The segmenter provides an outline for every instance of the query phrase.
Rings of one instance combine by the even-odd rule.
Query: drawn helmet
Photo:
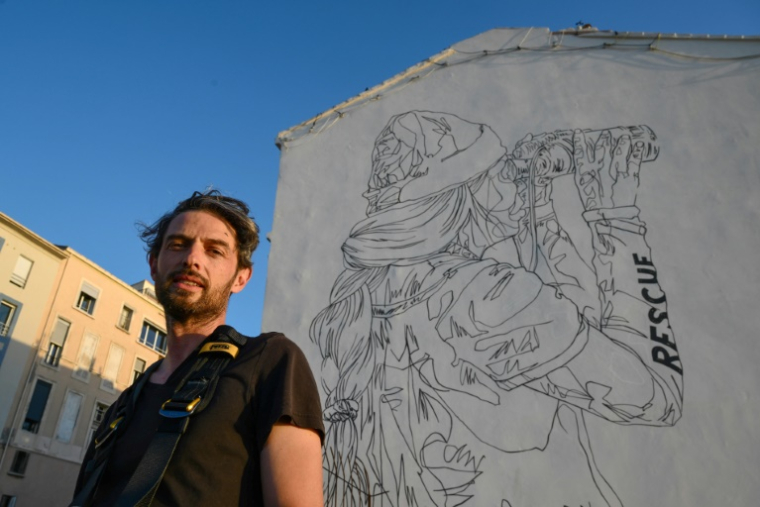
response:
[[[372,167],[367,190],[363,195],[369,202],[368,215],[389,205],[435,193],[450,186],[464,182],[490,168],[504,159],[507,151],[494,131],[487,125],[470,122],[448,113],[425,111],[411,111],[392,117],[375,140],[372,156]],[[415,185],[414,190],[403,188],[418,178],[425,178],[424,185]]]

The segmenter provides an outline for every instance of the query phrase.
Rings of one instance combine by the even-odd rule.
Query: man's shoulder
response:
[[[283,389],[292,391],[316,393],[316,385],[308,359],[298,344],[280,332],[268,332],[255,337],[250,337],[230,369],[227,373],[232,376],[244,376],[248,378],[249,385],[265,399],[275,399]]]
[[[303,351],[296,343],[281,332],[273,331],[275,332],[266,332],[254,337],[246,336],[247,340],[242,352],[246,356],[256,356],[265,353],[268,358],[280,356],[294,355],[303,356]]]

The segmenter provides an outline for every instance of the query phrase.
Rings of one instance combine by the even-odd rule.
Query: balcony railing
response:
[[[11,323],[6,323],[4,324],[0,323],[0,336],[7,336],[10,332]]]

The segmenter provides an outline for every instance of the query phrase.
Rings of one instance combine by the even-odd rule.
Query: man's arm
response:
[[[261,454],[261,475],[265,507],[286,507],[290,506],[307,507],[323,507],[322,480],[322,464],[321,443],[319,434],[316,430],[301,428],[282,419],[272,427]]]

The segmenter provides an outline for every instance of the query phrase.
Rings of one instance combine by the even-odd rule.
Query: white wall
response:
[[[327,414],[348,414],[347,406],[359,407],[357,418],[327,425],[332,438],[348,438],[353,430],[357,440],[327,443],[327,467],[345,475],[330,457],[337,451],[348,464],[354,451],[367,474],[348,491],[328,473],[332,501],[361,497],[361,487],[375,493],[373,505],[563,506],[752,505],[760,495],[755,475],[760,468],[757,337],[759,288],[760,140],[760,58],[760,40],[553,36],[545,29],[490,31],[438,55],[438,64],[423,65],[304,125],[281,134],[282,154],[263,327],[285,332],[302,346],[322,387]],[[621,208],[634,200],[647,233],[636,237],[614,232],[640,226],[631,207],[610,222],[617,246],[614,254],[592,246],[592,232],[608,230],[582,220],[583,207],[573,175],[552,180],[556,224],[535,225],[541,236],[558,223],[576,246],[579,259],[565,246],[565,262],[549,272],[516,257],[513,238],[484,251],[471,236],[466,248],[463,228],[448,245],[449,255],[405,257],[413,248],[399,249],[396,260],[377,261],[375,271],[355,267],[347,272],[363,280],[344,290],[354,298],[329,300],[332,287],[345,268],[341,246],[367,214],[366,192],[376,139],[395,114],[426,111],[413,116],[466,120],[444,137],[459,144],[445,162],[429,145],[430,171],[403,189],[395,212],[407,241],[442,237],[431,221],[412,231],[412,216],[426,197],[455,201],[441,188],[476,193],[473,181],[497,160],[499,152],[514,155],[515,144],[529,134],[578,129],[603,130],[620,126],[646,125],[657,135],[657,160],[641,164],[639,185],[626,199],[620,181],[605,208]],[[524,329],[534,329],[540,343],[518,367],[525,376],[496,373],[490,366],[494,351]],[[649,254],[668,304],[647,304],[631,253]],[[343,324],[338,365],[316,345]],[[325,398],[341,379],[363,392],[335,396],[352,402],[341,405]],[[653,340],[645,314],[663,315],[654,336],[675,336],[677,348]],[[609,304],[614,317],[629,319],[629,333],[603,319]],[[469,334],[448,338],[444,329],[453,320]],[[473,198],[486,207],[496,201],[481,188]],[[434,309],[449,304],[450,320],[438,321]],[[374,235],[383,248],[400,235]],[[429,124],[415,133],[438,142]],[[348,303],[375,305],[375,317]],[[563,388],[573,389],[575,397],[556,400]],[[617,292],[604,292],[595,284],[612,282]],[[357,320],[328,316],[344,309]],[[575,273],[580,289],[561,277]],[[663,352],[679,360],[663,365]],[[368,247],[365,257],[385,255]],[[579,313],[589,322],[578,331]],[[482,124],[483,138],[470,144]],[[503,193],[511,186],[491,180]],[[630,165],[630,154],[613,161]],[[487,274],[487,266],[510,276]],[[610,157],[600,175],[608,176]],[[504,217],[496,206],[490,216]]]

